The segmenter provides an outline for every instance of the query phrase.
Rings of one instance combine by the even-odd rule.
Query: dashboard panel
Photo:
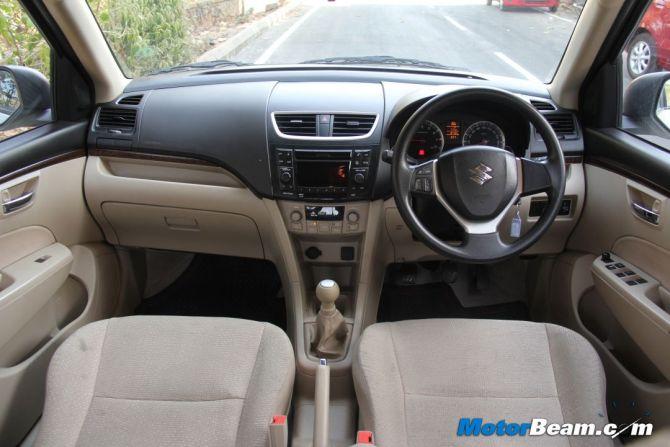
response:
[[[245,70],[240,72],[175,74],[139,79],[131,82],[124,93],[113,101],[100,105],[91,122],[87,143],[90,149],[186,157],[214,164],[231,172],[257,196],[278,199],[335,202],[386,199],[392,194],[390,165],[382,158],[383,150],[392,149],[403,124],[419,106],[440,93],[469,86],[481,85],[502,88],[540,103],[544,116],[567,119],[574,128],[572,135],[560,139],[565,152],[582,153],[583,142],[577,121],[571,112],[559,109],[537,85],[510,79],[462,77],[383,70]],[[415,158],[424,160],[466,144],[485,144],[503,147],[517,155],[542,156],[545,150],[543,143],[532,130],[530,124],[511,111],[494,104],[472,102],[451,107],[433,115],[415,144]],[[335,173],[338,183],[305,180],[301,168],[307,169],[317,163],[336,165],[337,170],[319,172]],[[127,119],[129,113],[135,118],[130,125]]]

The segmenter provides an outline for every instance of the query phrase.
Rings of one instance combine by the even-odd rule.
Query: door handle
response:
[[[23,208],[29,204],[33,198],[34,192],[29,192],[14,199],[8,201],[2,204],[4,214],[8,214],[12,212],[17,211]]]
[[[632,202],[632,209],[639,217],[648,222],[655,225],[658,225],[660,220],[660,214],[636,202]]]

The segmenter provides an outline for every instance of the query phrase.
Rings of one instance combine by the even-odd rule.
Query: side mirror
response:
[[[0,131],[5,131],[21,127],[33,127],[51,121],[52,104],[50,86],[46,77],[36,70],[21,66],[0,66]]]

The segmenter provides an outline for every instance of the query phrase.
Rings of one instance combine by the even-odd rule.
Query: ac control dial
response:
[[[303,216],[302,215],[299,211],[294,211],[290,213],[290,218],[292,222],[297,222],[301,221]]]

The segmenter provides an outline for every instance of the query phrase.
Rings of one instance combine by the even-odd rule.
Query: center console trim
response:
[[[271,112],[271,120],[273,128],[276,134],[282,138],[290,140],[309,141],[331,141],[335,142],[344,141],[351,141],[367,139],[373,135],[380,121],[380,115],[377,113],[364,112],[358,111],[338,111],[334,112],[322,111],[284,110]],[[375,120],[369,132],[363,135],[342,137],[336,137],[330,136],[326,137],[322,136],[305,136],[287,135],[280,130],[277,124],[275,117],[276,114],[304,114],[327,115],[336,115],[340,114],[345,115],[363,115],[374,116]]]

